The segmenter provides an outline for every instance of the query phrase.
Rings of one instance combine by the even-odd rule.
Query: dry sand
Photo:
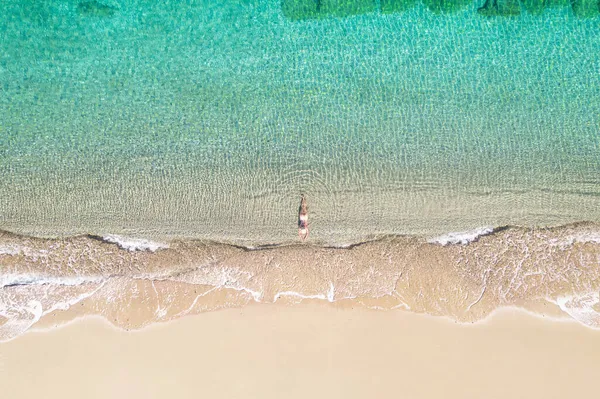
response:
[[[117,330],[100,318],[86,317],[55,330],[31,332],[0,346],[0,387],[5,398],[325,398],[546,398],[587,397],[597,393],[597,377],[600,373],[600,333],[575,323],[547,320],[514,310],[502,310],[484,322],[473,325],[460,325],[444,319],[398,311],[379,312],[360,309],[344,309],[322,304],[304,304],[299,306],[259,305],[197,315],[133,332]]]

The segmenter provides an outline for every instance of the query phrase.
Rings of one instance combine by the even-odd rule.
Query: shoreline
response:
[[[155,320],[140,326],[129,327],[112,323],[107,315],[96,313],[86,313],[90,311],[84,299],[78,308],[57,309],[44,315],[21,334],[4,340],[0,340],[0,344],[7,343],[31,333],[49,333],[63,329],[73,324],[84,323],[89,321],[98,320],[109,327],[121,332],[141,333],[156,328],[162,328],[183,319],[197,317],[216,312],[238,311],[242,312],[250,308],[260,307],[271,308],[304,308],[309,307],[324,308],[342,312],[351,312],[355,310],[363,312],[382,313],[395,313],[408,314],[431,320],[437,320],[455,325],[467,327],[474,327],[488,323],[507,314],[517,314],[554,323],[563,323],[579,325],[591,330],[600,332],[600,327],[588,325],[578,320],[559,307],[556,301],[547,299],[536,306],[525,307],[516,305],[500,305],[481,318],[469,321],[453,319],[450,315],[438,315],[414,311],[401,307],[385,308],[367,304],[360,301],[356,302],[354,298],[344,299],[332,302],[321,298],[303,298],[298,302],[285,303],[285,301],[266,303],[251,301],[241,305],[232,307],[224,307],[199,313],[185,314],[168,320]],[[375,301],[385,301],[385,298],[376,298]],[[548,305],[554,306],[547,309]]]
[[[319,300],[375,309],[407,308],[413,312],[447,317],[462,322],[481,320],[499,307],[516,306],[537,312],[565,313],[589,327],[600,328],[600,268],[600,233],[596,224],[578,224],[563,227],[542,229],[502,228],[492,232],[481,230],[484,234],[447,235],[435,243],[413,237],[390,237],[347,248],[334,248],[300,244],[253,250],[234,246],[196,241],[173,241],[166,247],[140,240],[101,240],[84,236],[61,240],[47,240],[0,234],[0,260],[4,267],[0,280],[0,339],[5,340],[21,334],[41,319],[56,317],[59,312],[77,312],[103,315],[121,327],[134,328],[187,315],[229,308],[239,308],[255,302],[293,304],[309,300]],[[127,309],[133,306],[139,309],[137,317],[129,319]]]
[[[401,312],[432,320],[437,320],[454,325],[466,327],[475,327],[489,323],[495,323],[495,319],[510,315],[517,315],[526,316],[554,323],[564,323],[578,325],[591,330],[600,332],[600,328],[596,328],[580,323],[567,315],[563,317],[544,314],[516,306],[500,306],[481,319],[469,322],[458,321],[446,316],[438,316],[425,313],[418,313],[405,309],[377,309],[362,307],[352,307],[344,304],[323,302],[319,300],[309,300],[305,302],[291,305],[274,303],[252,303],[239,308],[231,308],[215,310],[210,312],[242,311],[249,307],[261,306],[286,308],[291,307],[327,307],[342,312],[351,312],[355,310],[375,313],[390,312]],[[183,316],[179,318],[163,321],[158,321],[138,328],[130,329],[118,326],[110,322],[107,317],[96,314],[88,314],[80,315],[54,326],[46,326],[38,327],[34,325],[23,334],[5,341],[0,341],[0,345],[6,343],[11,342],[29,334],[44,333],[51,333],[68,327],[74,324],[93,322],[99,322],[109,328],[122,333],[142,333],[157,328],[167,328],[170,324],[179,322],[188,318],[201,317],[209,312]]]
[[[156,236],[151,234],[145,235],[106,233],[78,233],[62,235],[26,233],[0,228],[0,255],[14,255],[9,252],[2,252],[4,243],[30,240],[38,241],[55,242],[78,239],[85,239],[104,243],[113,244],[123,250],[132,252],[141,251],[155,252],[169,248],[171,243],[197,243],[206,245],[227,246],[248,251],[257,251],[305,245],[317,248],[334,249],[350,249],[359,246],[385,240],[406,239],[417,240],[421,242],[440,246],[465,245],[476,241],[481,237],[498,235],[507,230],[517,230],[535,232],[543,231],[550,232],[570,231],[582,234],[593,234],[589,241],[600,244],[600,222],[588,220],[582,220],[564,223],[551,223],[539,225],[502,224],[496,226],[488,225],[453,231],[442,231],[426,233],[370,233],[370,238],[350,242],[330,243],[321,240],[299,241],[297,238],[275,242],[252,245],[243,243],[244,240],[237,241],[233,238],[227,239],[221,241],[217,240],[191,236]],[[574,237],[577,242],[586,243],[584,236],[581,241]]]

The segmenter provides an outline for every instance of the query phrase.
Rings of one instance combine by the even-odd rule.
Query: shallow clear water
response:
[[[141,235],[198,237],[237,242],[281,242],[294,239],[299,193],[308,194],[314,240],[335,243],[353,242],[375,234],[431,234],[490,225],[541,225],[600,219],[599,186],[600,110],[600,18],[576,18],[569,6],[550,8],[540,15],[489,18],[478,14],[476,3],[449,14],[436,14],[421,5],[400,13],[369,12],[354,16],[293,20],[282,13],[281,1],[228,0],[224,1],[174,1],[153,5],[135,1],[107,2],[85,7],[74,1],[4,3],[0,25],[3,37],[0,58],[0,173],[0,227],[28,234],[51,235],[125,233]]]

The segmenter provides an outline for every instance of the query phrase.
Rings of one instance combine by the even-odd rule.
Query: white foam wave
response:
[[[22,250],[19,246],[15,245],[0,245],[0,255],[4,255],[15,256],[19,255],[22,251]]]
[[[454,244],[466,245],[477,240],[482,236],[490,234],[495,230],[491,227],[482,227],[477,229],[469,231],[457,232],[451,232],[447,234],[437,237],[428,240],[429,243],[438,244],[444,246]]]
[[[147,251],[154,252],[160,249],[164,249],[169,248],[168,244],[154,242],[146,239],[142,239],[125,237],[117,235],[107,235],[102,237],[103,240],[107,242],[116,244],[121,248],[127,250],[131,252],[140,251]]]
[[[0,327],[0,342],[5,342],[22,334],[26,331],[42,317],[43,313],[43,307],[40,301],[35,300],[31,300],[21,306],[16,306],[9,308],[4,304],[0,303],[0,316],[6,317],[7,321]]]
[[[592,292],[584,294],[558,297],[554,302],[566,313],[570,315],[574,319],[587,326],[596,329],[600,329],[600,292]]]
[[[35,258],[41,257],[45,257],[49,254],[47,250],[37,250],[24,246],[16,244],[2,244],[0,247],[0,255],[4,255],[15,256],[22,255]]]
[[[302,299],[315,299],[326,300],[327,296],[323,294],[313,294],[309,295],[294,291],[281,291],[283,292],[279,292],[274,296],[273,301],[274,302],[283,297],[292,297]]]
[[[591,231],[587,231],[571,235],[567,237],[563,240],[559,242],[559,245],[564,246],[569,246],[578,243],[584,244],[587,243],[600,244],[600,232]]]
[[[330,287],[327,294],[327,300],[330,302],[334,302],[335,298],[335,288],[333,284],[333,283],[330,282]]]
[[[230,267],[222,267],[216,268],[210,267],[201,267],[192,272],[187,273],[184,275],[175,276],[168,279],[185,282],[190,284],[207,285],[217,288],[226,288],[250,294],[255,302],[261,302],[263,296],[262,287],[254,287],[258,289],[251,289],[253,277],[249,272]]]
[[[0,288],[8,286],[21,285],[51,285],[70,286],[74,286],[89,283],[98,283],[104,280],[104,278],[100,276],[87,276],[65,277],[61,277],[24,273],[9,273],[9,274],[0,274]]]
[[[0,316],[6,318],[6,322],[0,326],[0,342],[7,341],[16,337],[22,334],[37,323],[42,317],[56,310],[66,310],[77,303],[93,295],[103,287],[104,283],[97,286],[89,287],[70,287],[46,285],[47,286],[22,286],[18,287],[16,292],[4,290],[0,291]]]
[[[312,299],[327,300],[328,302],[332,302],[336,301],[335,294],[335,286],[331,282],[329,288],[326,293],[318,294],[305,294],[300,292],[294,291],[284,291],[276,293],[273,298],[273,303],[283,297],[291,297],[298,298],[300,301],[304,299]],[[352,299],[356,296],[344,296],[346,297],[337,298],[338,300],[343,299]]]

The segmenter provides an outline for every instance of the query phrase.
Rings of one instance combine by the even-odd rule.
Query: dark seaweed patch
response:
[[[575,15],[580,18],[592,18],[600,15],[600,1],[596,0],[571,0],[571,4],[572,10]]]
[[[402,12],[407,10],[415,6],[418,0],[380,0],[380,7],[382,13],[391,13]]]
[[[486,0],[485,4],[477,10],[481,15],[490,16],[513,16],[521,14],[521,9],[518,0]]]
[[[79,3],[77,7],[79,14],[87,16],[104,17],[112,17],[119,10],[117,8],[100,2],[93,0],[95,1],[87,1]]]
[[[364,14],[370,12],[376,11],[379,3],[375,0],[319,0],[319,11],[323,14],[329,16],[346,16]]]
[[[545,0],[521,0],[522,5],[524,9],[528,12],[532,14],[537,15],[541,14],[546,6],[547,1]]]
[[[423,2],[428,9],[433,12],[437,14],[448,13],[455,12],[465,7],[472,2],[469,0],[423,0]]]
[[[282,11],[284,15],[288,18],[292,20],[298,20],[305,19],[314,18],[318,17],[319,7],[319,0],[283,0],[281,4]]]

